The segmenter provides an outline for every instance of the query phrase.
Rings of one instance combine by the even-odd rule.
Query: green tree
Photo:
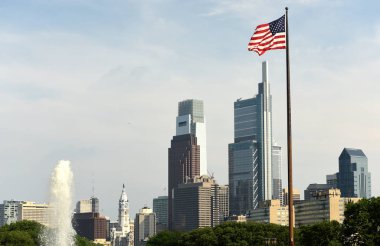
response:
[[[216,246],[217,244],[217,238],[215,234],[214,233],[213,229],[208,227],[209,228],[203,228],[194,230],[188,233],[183,234],[182,236],[182,240],[183,246]]]
[[[2,231],[4,232],[0,232],[0,245],[15,246],[32,246],[37,245],[31,236],[31,235],[24,231]]]
[[[181,245],[186,246],[244,246],[264,245],[271,240],[276,242],[278,246],[287,245],[288,241],[288,231],[287,227],[271,224],[261,224],[252,222],[242,223],[229,222],[212,228],[203,228],[184,233],[176,232],[170,232],[166,231],[158,234],[149,240],[148,245],[153,246],[177,246]]]
[[[184,233],[173,231],[165,231],[158,233],[158,234],[151,238],[149,240],[147,243],[148,246],[156,246],[160,245],[165,246],[181,246],[182,238],[182,236]]]
[[[41,236],[44,231],[46,227],[37,222],[24,220],[25,221],[19,221],[15,223],[11,223],[10,225],[5,225],[2,227],[0,227],[0,245],[13,246],[37,246],[42,245]],[[77,235],[75,236],[76,246],[93,246],[98,245],[84,238]]]
[[[100,244],[96,244],[86,238],[82,237],[78,235],[76,235],[75,238],[75,242],[76,246],[95,246]]]
[[[21,221],[14,223],[9,224],[11,225],[5,225],[0,228],[0,244],[3,245],[40,245],[41,243],[40,239],[40,235],[44,228],[44,226],[37,222],[33,221],[29,221],[25,220],[26,221]],[[14,244],[18,241],[22,241],[25,244]]]
[[[380,196],[375,198],[367,199],[362,199],[356,203],[351,203],[347,204],[345,214],[345,219],[343,223],[343,240],[345,245],[380,245]]]
[[[318,223],[312,225],[302,226],[298,229],[299,237],[299,244],[307,246],[319,246],[326,245],[333,246],[342,245],[341,240],[341,225],[336,221],[327,221]]]

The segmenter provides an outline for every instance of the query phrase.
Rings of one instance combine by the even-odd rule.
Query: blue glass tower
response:
[[[268,75],[267,62],[263,62],[262,69],[263,82],[258,85],[259,89],[259,93],[253,98],[243,100],[239,99],[234,104],[234,143],[229,144],[229,176],[230,198],[230,214],[244,214],[258,207],[259,201],[272,199],[272,135],[272,120],[271,115],[272,111],[271,98],[268,79]]]
[[[341,191],[342,197],[347,197],[370,198],[371,196],[371,175],[368,171],[368,160],[366,156],[361,149],[344,148],[339,158],[339,172],[337,173],[338,183],[338,187]]]

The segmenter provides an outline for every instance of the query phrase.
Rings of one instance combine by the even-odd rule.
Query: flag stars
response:
[[[285,15],[283,15],[283,16],[276,20],[269,23],[269,27],[272,34],[273,35],[280,32],[285,32]]]

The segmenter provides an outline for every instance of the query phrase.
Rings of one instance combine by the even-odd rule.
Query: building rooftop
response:
[[[366,157],[366,156],[362,150],[360,149],[348,148],[344,148],[341,155],[345,154],[344,153],[349,155],[352,156],[361,156]]]
[[[313,184],[308,184],[310,185],[306,188],[309,189],[327,189],[332,188],[332,185],[330,184],[325,184],[311,183]]]

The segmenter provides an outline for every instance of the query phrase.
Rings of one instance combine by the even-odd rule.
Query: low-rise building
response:
[[[323,191],[318,193],[313,200],[304,200],[299,202],[294,205],[295,209],[295,225],[298,227],[304,225],[308,225],[324,221],[332,221],[334,220],[342,223],[344,219],[344,215],[345,207],[348,202],[357,202],[361,198],[347,198],[341,197],[341,193],[339,189],[330,189],[327,191]]]
[[[269,223],[281,225],[285,226],[289,225],[289,219],[288,206],[282,206],[280,200],[268,200],[259,203],[259,207],[251,212],[247,219],[247,221],[253,221],[261,223]]]
[[[247,219],[245,215],[231,215],[233,216],[229,216],[227,220],[229,222],[236,222],[240,223],[247,222]]]
[[[19,204],[18,209],[17,220],[19,221],[24,220],[28,220],[35,221],[46,226],[54,227],[55,225],[54,220],[50,221],[50,215],[52,212],[51,207],[47,204],[40,204],[33,202],[28,201],[24,201]]]
[[[334,188],[333,185],[329,184],[322,184],[312,183],[311,185],[310,183],[306,190],[304,190],[304,200],[311,200],[316,199],[316,198],[321,192],[325,192],[332,188]]]

